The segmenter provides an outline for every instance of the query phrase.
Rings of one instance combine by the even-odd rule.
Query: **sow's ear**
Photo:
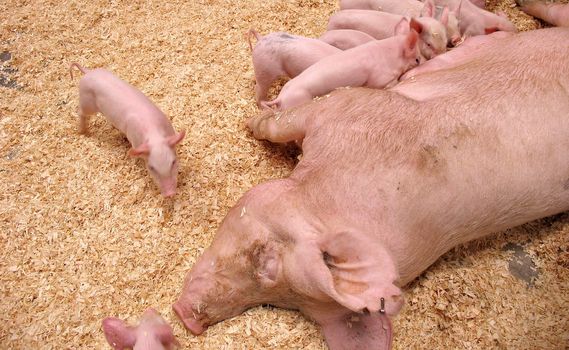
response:
[[[135,346],[136,340],[135,330],[131,327],[127,326],[122,320],[112,317],[108,317],[103,320],[102,325],[103,330],[108,343],[116,350],[121,350],[125,348],[131,348]]]
[[[271,242],[261,244],[254,243],[255,248],[253,250],[253,264],[255,268],[255,273],[261,284],[266,287],[271,287],[276,284],[281,264],[279,252],[275,244]]]
[[[391,258],[382,246],[360,234],[349,232],[341,232],[327,237],[325,241],[311,244],[309,255],[304,264],[304,272],[314,285],[323,293],[351,311],[376,313],[381,311],[389,315],[394,315],[399,312],[403,304],[401,290],[393,284],[399,277]]]

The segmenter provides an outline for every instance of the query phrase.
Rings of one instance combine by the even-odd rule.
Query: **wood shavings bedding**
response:
[[[7,0],[1,3],[2,25],[0,32],[1,76],[14,84],[0,86],[0,177],[0,349],[108,349],[101,328],[102,318],[115,315],[133,324],[148,306],[154,306],[171,324],[184,349],[325,349],[321,331],[296,312],[261,306],[210,328],[204,335],[196,338],[184,330],[169,306],[178,297],[185,274],[211,240],[225,213],[247,189],[268,179],[287,176],[296,162],[293,150],[253,140],[242,124],[255,113],[253,71],[245,33],[252,26],[262,33],[284,30],[299,35],[318,37],[325,29],[328,17],[337,9],[336,1],[300,0],[101,1]],[[485,240],[454,249],[407,288],[407,306],[394,323],[396,349],[432,348],[437,349],[565,349],[568,343],[569,275],[569,217],[565,214],[528,224]],[[89,136],[77,135],[78,78],[69,79],[68,64],[75,61],[89,68],[105,67],[143,91],[170,117],[176,129],[187,129],[187,137],[178,149],[180,162],[179,193],[175,202],[163,201],[140,161],[127,157],[128,141],[102,117],[92,117]],[[504,10],[522,31],[543,25],[520,12],[512,0],[491,1],[489,8]],[[512,276],[509,263],[519,252],[534,262],[537,275],[531,283]]]

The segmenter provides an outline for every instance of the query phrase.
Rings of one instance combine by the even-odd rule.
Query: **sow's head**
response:
[[[321,325],[329,345],[335,342],[335,338],[353,338],[351,343],[340,345],[355,347],[372,345],[368,342],[390,344],[391,330],[388,315],[394,315],[399,311],[403,303],[400,289],[394,285],[397,274],[391,258],[382,245],[350,229],[334,230],[304,210],[301,192],[286,180],[277,180],[257,186],[244,195],[223,220],[212,244],[203,254],[186,277],[180,298],[172,307],[187,328],[194,334],[201,334],[208,326],[241,313],[247,309],[262,304],[270,304],[280,307],[298,310]]]

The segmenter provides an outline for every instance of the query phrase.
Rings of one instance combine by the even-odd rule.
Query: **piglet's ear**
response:
[[[150,152],[150,148],[148,144],[146,143],[144,143],[135,148],[136,147],[134,147],[129,150],[129,155],[133,157],[137,157],[148,156]]]
[[[399,35],[403,35],[408,33],[410,29],[409,22],[406,18],[402,18],[395,27],[394,34],[395,36]]]
[[[449,8],[445,6],[443,10],[440,18],[440,22],[445,26],[449,25],[448,24],[449,16]]]
[[[103,320],[102,326],[107,342],[112,346],[114,350],[122,350],[126,348],[131,348],[135,346],[136,340],[135,330],[131,327],[127,326],[122,320],[112,317],[108,317]]]
[[[496,14],[500,17],[507,19],[508,19],[508,17],[506,13],[502,11],[497,11]]]
[[[434,17],[435,9],[435,5],[432,0],[426,0],[424,4],[423,8],[421,12],[421,16],[424,17]]]
[[[498,27],[487,27],[489,28],[485,28],[485,34],[488,34],[486,35],[493,33],[500,30],[499,29]]]
[[[173,334],[172,328],[169,325],[165,324],[164,325],[156,326],[153,330],[156,337],[160,342],[163,345],[169,350],[172,346],[180,347],[180,344]]]
[[[459,18],[460,14],[462,8],[463,0],[461,0],[456,8],[454,9],[453,10],[458,20],[459,19],[461,18]]]
[[[301,271],[295,278],[297,281],[309,284],[311,289],[318,289],[320,295],[325,295],[350,310],[359,313],[366,311],[373,313],[381,312],[390,315],[396,315],[404,304],[400,289],[394,284],[398,277],[393,261],[383,246],[359,234],[351,232],[341,232],[327,237],[325,241],[304,243],[304,247],[299,248],[297,258],[303,260]],[[300,265],[299,261],[295,262]]]
[[[410,29],[414,30],[418,33],[421,34],[423,31],[423,25],[414,18],[411,18],[409,25]]]
[[[404,53],[404,57],[409,57],[407,58],[414,57],[416,54],[416,50],[417,50],[416,46],[418,39],[418,35],[416,31],[415,30],[411,30],[407,35],[406,40],[405,38]]]
[[[180,132],[173,135],[168,138],[168,145],[172,147],[173,147],[183,140],[182,139],[185,137],[185,130],[180,131]]]

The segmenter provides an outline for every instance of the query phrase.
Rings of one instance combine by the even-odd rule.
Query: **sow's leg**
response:
[[[523,11],[533,16],[541,19],[556,26],[569,27],[569,4],[554,3],[550,0],[516,0],[517,4],[521,7]]]
[[[305,127],[306,113],[295,113],[295,109],[277,112],[271,109],[268,109],[254,117],[250,118],[247,122],[248,127],[251,129],[255,138],[260,140],[264,139],[272,142],[283,143],[293,141],[303,141],[305,134]]]

